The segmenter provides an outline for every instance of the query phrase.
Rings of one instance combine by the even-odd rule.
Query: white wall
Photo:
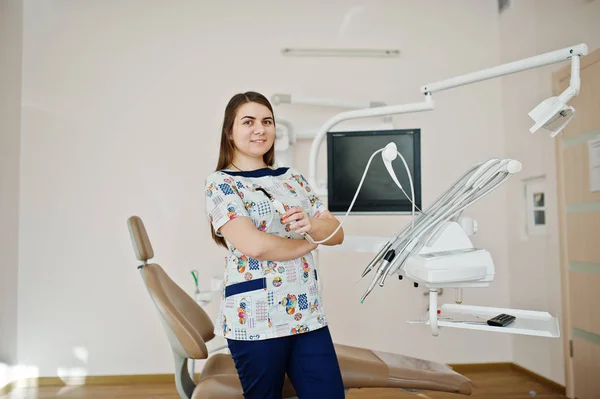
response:
[[[221,273],[223,252],[212,243],[203,207],[203,180],[216,164],[220,124],[226,102],[233,93],[253,88],[268,95],[277,92],[401,103],[423,100],[418,90],[422,84],[500,63],[498,20],[495,2],[468,1],[416,1],[303,2],[302,6],[267,1],[244,6],[235,2],[172,2],[146,1],[110,2],[24,2],[22,158],[21,162],[19,280],[19,364],[37,367],[41,376],[61,375],[63,370],[82,368],[87,375],[172,373],[172,359],[164,332],[139,278],[125,220],[134,213],[142,217],[155,246],[156,259],[184,289],[192,290],[191,268],[198,268],[205,277]],[[372,294],[364,305],[357,306],[367,282],[355,283],[371,256],[326,253],[321,258],[326,302],[335,341],[452,363],[512,361],[510,336],[448,330],[435,339],[422,327],[408,326],[406,320],[420,317],[427,307],[421,290],[394,280]],[[472,164],[503,154],[501,87],[499,79],[435,95],[438,108],[434,113],[394,118],[395,126],[423,129],[423,201],[429,204]],[[506,191],[503,187],[469,211],[481,224],[475,243],[492,251],[498,272],[492,288],[465,292],[467,302],[507,307],[509,299],[505,206]],[[400,48],[402,55],[397,59],[300,59],[280,57],[279,50],[288,46]],[[345,228],[347,234],[394,234],[409,220],[401,217],[351,217]],[[332,112],[307,108],[280,108],[276,110],[303,130],[321,125]],[[298,145],[298,167],[308,173],[304,160],[310,143],[304,142]],[[441,301],[453,301],[450,290]]]
[[[543,99],[552,96],[552,72],[569,64],[563,63],[502,78],[502,100],[506,156],[522,160],[523,169],[519,176],[523,179],[542,175],[546,175],[546,200],[547,204],[546,221],[549,234],[545,237],[525,237],[524,228],[523,181],[515,179],[509,182],[508,189],[509,200],[508,215],[509,220],[508,245],[510,272],[510,302],[512,307],[547,311],[554,315],[561,316],[561,278],[560,267],[554,143],[542,130],[532,136],[528,130],[533,123],[526,114]],[[500,29],[502,62],[507,62],[584,42],[588,45],[590,52],[600,47],[600,1],[537,0],[533,1],[513,1],[511,7],[500,17]],[[544,339],[515,336],[513,342],[513,361],[560,384],[565,384],[562,339]]]
[[[0,253],[2,261],[0,268],[0,388],[7,382],[8,374],[7,365],[15,364],[17,360],[17,288],[18,266],[18,228],[20,129],[21,102],[22,2],[18,0],[7,0],[0,2]]]

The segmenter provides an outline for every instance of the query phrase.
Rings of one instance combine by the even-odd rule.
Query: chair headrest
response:
[[[143,222],[140,217],[136,216],[131,216],[128,220],[128,226],[135,253],[138,260],[146,262],[154,257],[153,249],[149,239],[145,228]]]

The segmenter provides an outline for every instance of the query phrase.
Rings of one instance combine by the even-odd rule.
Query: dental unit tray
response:
[[[552,316],[547,312],[527,310],[504,308],[451,304],[444,304],[439,309],[439,313],[437,316],[437,327],[443,327],[487,331],[523,335],[537,336],[541,337],[556,338],[560,338],[560,329],[558,319]],[[509,314],[515,316],[515,320],[508,325],[501,327],[489,326],[486,321],[500,314]],[[430,320],[424,320],[430,316],[428,312],[421,321],[407,321],[411,324],[421,324],[430,325]]]

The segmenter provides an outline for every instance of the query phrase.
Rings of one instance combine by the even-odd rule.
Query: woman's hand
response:
[[[299,234],[306,233],[310,233],[313,227],[311,219],[303,208],[296,207],[288,210],[282,216],[282,224],[289,224],[289,228]]]

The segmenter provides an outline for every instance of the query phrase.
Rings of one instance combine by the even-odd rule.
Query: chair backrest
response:
[[[137,259],[143,262],[139,267],[144,282],[153,301],[156,306],[174,352],[184,358],[203,359],[208,358],[208,351],[205,343],[214,338],[214,326],[210,318],[198,303],[197,303],[168,276],[161,266],[155,263],[148,265],[148,261],[154,257],[154,252],[146,231],[143,221],[137,216],[133,216],[128,219],[128,225],[132,242]]]

